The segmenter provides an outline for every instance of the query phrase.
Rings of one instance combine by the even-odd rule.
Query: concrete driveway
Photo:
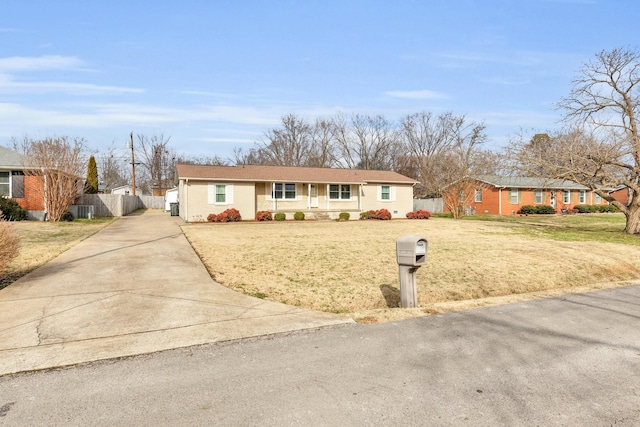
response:
[[[0,375],[24,371],[62,366],[103,359],[141,354],[181,347],[353,322],[351,319],[270,302],[239,294],[214,282],[180,230],[181,219],[157,212],[145,212],[124,217],[64,253],[46,265],[0,291]]]

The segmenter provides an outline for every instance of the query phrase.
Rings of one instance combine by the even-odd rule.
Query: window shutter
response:
[[[226,195],[226,204],[233,204],[234,202],[234,185],[232,184],[227,184],[225,189]]]
[[[216,198],[216,184],[208,184],[207,191],[207,200],[208,204],[212,205],[215,204]]]

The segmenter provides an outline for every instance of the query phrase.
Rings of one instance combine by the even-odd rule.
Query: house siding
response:
[[[478,214],[501,214],[505,215],[518,213],[523,206],[528,205],[551,205],[551,196],[555,195],[556,204],[555,207],[556,211],[561,211],[564,209],[570,209],[579,204],[579,190],[571,189],[569,203],[563,203],[563,191],[555,189],[543,189],[543,194],[542,203],[535,203],[535,189],[518,189],[518,204],[511,203],[510,198],[510,188],[505,188],[485,187],[481,188],[482,194],[482,202],[475,202],[471,203],[471,207]],[[586,199],[585,204],[590,205],[595,205],[594,200],[594,193],[591,191],[586,191]],[[600,205],[604,205],[608,204],[604,199]]]
[[[180,181],[179,190],[180,209],[179,214],[182,219],[188,222],[205,222],[209,214],[218,214],[228,209],[233,208],[237,209],[243,219],[253,219],[255,216],[255,188],[253,183],[229,182],[189,181],[188,182]],[[233,186],[233,204],[208,204],[208,193],[210,184],[229,184]]]

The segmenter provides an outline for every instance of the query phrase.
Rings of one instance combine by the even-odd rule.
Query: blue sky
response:
[[[555,129],[561,114],[552,106],[569,92],[571,80],[583,63],[605,48],[638,47],[640,4],[633,0],[610,0],[362,1],[358,0],[206,1],[143,1],[3,0],[0,15],[0,145],[10,145],[11,138],[63,135],[85,137],[92,152],[113,144],[124,149],[129,132],[170,136],[173,149],[186,155],[231,157],[234,147],[249,148],[266,130],[278,126],[282,115],[293,113],[310,120],[342,113],[382,114],[392,120],[417,111],[452,112],[486,124],[489,148],[499,148],[522,129],[528,133]]]

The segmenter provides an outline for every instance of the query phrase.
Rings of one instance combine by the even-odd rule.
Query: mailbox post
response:
[[[418,236],[402,236],[396,240],[396,248],[397,262],[399,266],[399,274],[401,301],[402,308],[411,308],[417,306],[416,272],[421,266],[426,264],[427,258],[428,243],[426,239]]]

